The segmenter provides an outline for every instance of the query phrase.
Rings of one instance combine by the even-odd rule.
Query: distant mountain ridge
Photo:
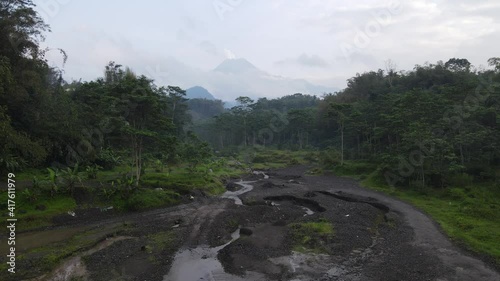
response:
[[[247,96],[256,99],[260,97],[270,97],[283,96],[298,93],[321,96],[326,93],[333,93],[339,90],[338,88],[330,87],[314,84],[304,79],[296,79],[273,75],[261,70],[244,58],[226,59],[211,71],[212,77],[215,81],[209,81],[210,89],[219,97],[230,97]]]
[[[206,89],[200,86],[195,86],[186,90],[186,98],[191,99],[202,99],[215,100],[216,98]]]
[[[229,74],[240,74],[251,71],[259,71],[255,66],[245,59],[241,58],[237,59],[227,59],[217,66],[213,71],[218,72]]]
[[[297,93],[320,96],[325,93],[334,93],[340,89],[329,86],[324,86],[302,79],[288,78],[263,71],[247,60],[242,58],[234,59],[227,59],[214,66],[209,70],[203,70],[189,66],[179,61],[175,58],[170,57],[163,63],[169,67],[161,70],[169,73],[169,84],[178,86],[187,89],[187,98],[220,99],[226,102],[225,106],[230,107],[234,104],[234,100],[240,96],[247,96],[255,100],[262,97],[273,98],[280,97]]]

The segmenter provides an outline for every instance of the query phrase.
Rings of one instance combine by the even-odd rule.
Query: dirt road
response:
[[[261,175],[251,175],[238,185],[230,185],[233,190],[221,198],[196,197],[192,203],[171,208],[124,216],[108,218],[97,223],[77,224],[51,230],[66,233],[77,226],[83,234],[78,238],[91,236],[102,241],[68,260],[54,272],[37,279],[37,258],[35,254],[19,264],[19,269],[26,267],[25,280],[163,280],[174,281],[217,280],[326,280],[372,281],[413,280],[454,281],[470,280],[499,281],[500,274],[478,259],[467,255],[450,242],[431,219],[410,205],[376,192],[361,188],[355,181],[333,176],[306,176],[306,167],[294,167],[268,172],[267,180]],[[334,232],[333,237],[320,241],[321,251],[297,251],[291,229],[293,224],[319,221],[331,222]],[[61,234],[61,245],[75,242]]]

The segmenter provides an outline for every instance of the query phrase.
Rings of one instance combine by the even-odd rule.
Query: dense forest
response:
[[[365,160],[380,164],[379,171],[391,185],[409,185],[442,187],[465,180],[490,180],[495,178],[495,169],[500,163],[500,124],[499,120],[500,76],[500,58],[490,58],[487,63],[494,69],[476,69],[465,59],[453,58],[444,63],[440,61],[435,64],[417,65],[412,71],[381,70],[358,74],[349,80],[347,88],[337,93],[324,95],[321,99],[313,96],[298,94],[271,100],[264,98],[254,101],[246,97],[237,98],[240,105],[214,117],[210,122],[199,123],[195,129],[202,138],[210,142],[215,149],[233,151],[246,146],[259,146],[293,150],[310,149],[327,149],[326,160],[332,165],[342,165],[344,160]]]
[[[275,99],[261,98],[255,101],[248,97],[237,97],[238,106],[226,111],[222,102],[199,99],[187,100],[183,89],[173,86],[163,87],[123,66],[112,62],[105,66],[103,77],[87,82],[78,81],[68,82],[63,79],[64,70],[49,67],[44,55],[49,49],[40,49],[39,44],[49,27],[38,17],[29,1],[2,1],[0,76],[0,111],[2,130],[0,165],[1,170],[16,171],[31,167],[94,165],[113,167],[113,160],[127,152],[133,161],[137,183],[140,179],[143,159],[148,158],[167,164],[198,157],[208,157],[212,152],[191,131],[207,142],[219,153],[237,153],[238,149],[257,146],[291,150],[314,149],[327,150],[322,159],[332,165],[341,165],[347,160],[366,160],[380,164],[378,170],[390,184],[444,187],[468,175],[474,179],[490,180],[495,178],[495,168],[500,162],[499,100],[500,96],[500,58],[492,58],[487,61],[489,68],[476,68],[466,59],[453,58],[433,64],[417,65],[410,71],[398,71],[395,67],[359,74],[349,79],[347,87],[340,92],[326,94],[319,98],[299,93]],[[66,53],[60,49],[61,55],[66,61]]]
[[[110,58],[109,64],[102,66],[102,76],[89,81],[66,81],[64,68],[50,67],[46,52],[58,52],[65,64],[73,54],[54,46],[43,48],[42,43],[50,28],[37,13],[32,0],[13,1],[0,1],[0,173],[9,177],[0,188],[0,208],[10,211],[21,222],[16,226],[19,233],[57,225],[54,219],[63,216],[72,221],[77,210],[90,221],[94,215],[89,210],[102,217],[171,206],[184,203],[199,203],[196,198],[211,198],[237,189],[233,180],[263,175],[276,168],[304,169],[300,175],[286,175],[284,183],[261,185],[279,191],[296,183],[304,197],[316,196],[316,186],[306,187],[295,179],[323,175],[342,183],[340,176],[356,178],[363,187],[381,191],[408,202],[427,212],[452,239],[500,264],[500,250],[498,246],[500,179],[500,57],[493,57],[484,62],[486,66],[474,66],[465,58],[446,58],[442,61],[417,65],[411,70],[399,70],[391,62],[383,69],[353,74],[342,91],[317,95],[294,93],[277,98],[235,96],[236,106],[226,109],[222,100],[188,99],[184,89],[176,85],[159,85],[152,79]],[[46,273],[77,250],[69,244],[55,253],[33,255]],[[252,210],[276,206],[265,197],[260,203],[249,199]],[[7,187],[18,188],[14,207]],[[195,219],[201,221],[220,213],[211,211]],[[136,252],[145,253],[151,249],[141,243]],[[377,217],[373,232],[378,233],[377,226],[386,216]],[[239,228],[239,222],[232,217],[228,224]],[[176,217],[174,227],[179,227],[183,220]],[[162,243],[173,239],[158,236]],[[101,241],[117,234],[109,232]],[[368,203],[349,198],[348,202]]]

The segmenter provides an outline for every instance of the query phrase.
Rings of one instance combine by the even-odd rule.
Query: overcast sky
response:
[[[226,58],[245,58],[263,71],[291,78],[303,78],[326,86],[345,87],[345,80],[359,72],[384,68],[384,61],[390,59],[396,64],[398,69],[409,70],[416,64],[433,63],[453,57],[467,58],[475,66],[485,65],[488,58],[500,55],[500,1],[469,0],[359,1],[307,0],[152,0],[148,1],[90,0],[35,0],[38,10],[52,29],[43,44],[51,48],[62,48],[68,53],[69,59],[65,67],[66,80],[76,79],[91,80],[101,76],[104,66],[111,60],[129,66],[138,72],[160,80],[167,85],[178,81],[169,81],[169,73],[180,67],[176,61],[201,71],[208,71],[214,68]],[[61,66],[62,57],[55,51],[50,51],[48,57],[51,64]],[[179,85],[185,87],[195,85]]]

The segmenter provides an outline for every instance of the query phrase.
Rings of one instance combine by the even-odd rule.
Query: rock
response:
[[[317,196],[315,192],[312,192],[310,191],[306,193],[305,192],[304,197],[309,198]]]
[[[242,235],[249,236],[253,234],[253,231],[251,229],[245,228],[241,228],[240,231],[240,235]]]
[[[385,214],[384,218],[387,223],[392,223],[394,224],[398,222],[399,220],[399,216],[394,212],[389,212]]]
[[[273,226],[284,226],[288,223],[284,220],[279,220],[275,222],[274,221]]]
[[[262,187],[267,188],[274,188],[276,185],[271,182],[267,182],[263,184]]]
[[[226,186],[226,189],[230,191],[235,191],[240,189],[241,187],[241,186],[233,182],[229,182]]]
[[[158,191],[163,191],[163,188],[156,188],[153,190]]]

